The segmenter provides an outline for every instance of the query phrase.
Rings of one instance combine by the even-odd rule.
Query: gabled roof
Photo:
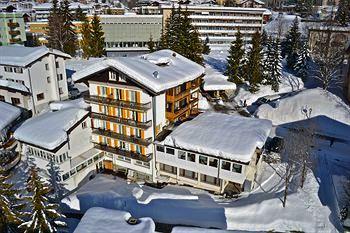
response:
[[[20,83],[17,83],[15,82],[2,79],[0,79],[0,89],[12,90],[20,92],[24,94],[28,94],[30,93],[28,88],[24,85]]]
[[[88,116],[89,112],[85,110],[76,108],[70,108],[62,110],[53,112],[47,112],[26,121],[15,131],[14,136],[16,139],[27,144],[35,145],[35,146],[46,149],[46,150],[53,151],[59,147],[63,144],[67,142],[69,133],[77,124]]]
[[[15,120],[21,115],[21,109],[17,107],[7,103],[0,101],[0,131],[4,128],[10,124]]]
[[[194,80],[204,74],[204,67],[184,57],[177,53],[170,50],[161,50],[152,53],[136,57],[123,57],[111,59],[105,59],[85,68],[85,69],[77,72],[72,75],[73,81],[77,82],[94,74],[112,67],[123,73],[137,83],[139,83],[156,93],[158,93],[179,85],[188,81]]]
[[[4,65],[15,66],[25,67],[29,65],[44,56],[50,54],[54,54],[54,55],[66,58],[71,58],[71,56],[58,50],[52,49],[47,48],[46,46],[32,47],[26,47],[18,45],[11,45],[9,46],[0,46],[0,65]]]

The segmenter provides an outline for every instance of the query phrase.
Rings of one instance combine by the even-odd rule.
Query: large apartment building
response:
[[[56,50],[49,49],[43,46],[39,47],[9,46],[0,46],[0,100],[10,103],[17,106],[25,108],[31,111],[33,115],[37,114],[47,107],[50,102],[55,101],[63,100],[68,98],[68,91],[65,66],[65,60],[71,57],[66,54]]]
[[[209,44],[212,48],[217,47],[228,46],[235,39],[235,35],[239,29],[243,35],[244,39],[249,43],[251,40],[253,34],[257,31],[261,32],[264,24],[268,19],[271,13],[271,12],[264,8],[255,8],[233,7],[225,7],[214,5],[188,5],[182,6],[182,10],[187,10],[189,13],[189,17],[192,21],[192,23],[198,31],[202,40],[209,38]],[[142,6],[135,8],[137,13],[147,15],[163,15],[163,25],[171,13],[172,5],[160,5],[158,6]]]
[[[3,45],[1,46],[12,44],[22,44],[26,41],[25,24],[24,20],[23,13],[9,12],[0,12],[0,46]]]
[[[154,149],[153,142],[155,138],[164,128],[172,122],[183,120],[198,112],[198,97],[199,87],[204,71],[203,67],[170,50],[163,50],[137,57],[122,57],[100,61],[73,74],[72,78],[76,82],[85,82],[89,87],[90,95],[85,98],[91,104],[92,132],[92,140],[96,148],[105,153],[104,163],[105,168],[117,171],[125,171],[132,178],[148,180],[154,180]]]

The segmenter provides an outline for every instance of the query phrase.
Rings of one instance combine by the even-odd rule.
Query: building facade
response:
[[[3,46],[11,44],[22,44],[26,41],[25,24],[23,16],[23,13],[7,12],[0,12],[0,46],[2,45]]]
[[[199,37],[204,41],[208,36],[209,40],[209,44],[212,48],[225,46],[229,46],[232,41],[235,40],[235,35],[239,29],[243,36],[245,41],[249,43],[251,40],[253,34],[257,31],[261,32],[264,24],[268,19],[269,15],[271,14],[267,9],[263,8],[228,7],[200,5],[189,5],[182,7],[182,10],[187,10],[189,13],[189,17],[201,36]],[[152,15],[163,15],[163,25],[165,25],[166,19],[170,16],[172,7],[171,5],[162,5],[158,6],[141,6],[135,9],[139,14]]]
[[[85,100],[91,104],[92,130],[93,134],[92,140],[96,148],[105,153],[104,164],[106,169],[125,172],[129,178],[153,181],[155,177],[154,170],[154,147],[153,142],[156,136],[162,131],[164,127],[175,121],[182,120],[198,112],[198,93],[202,75],[204,71],[203,67],[169,50],[162,50],[142,57],[132,58],[119,58],[115,60],[105,60],[73,75],[73,80],[88,83],[90,95]],[[158,56],[170,59],[168,64],[157,62]],[[181,72],[180,66],[192,68],[186,72]]]
[[[25,108],[31,111],[34,116],[47,107],[50,102],[55,101],[64,100],[68,98],[68,91],[65,67],[65,59],[70,58],[70,56],[59,51],[49,49],[43,46],[39,47],[7,46],[0,46],[0,52],[1,56],[0,61],[0,100]]]

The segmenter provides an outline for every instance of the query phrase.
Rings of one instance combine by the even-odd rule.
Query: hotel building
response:
[[[104,164],[106,169],[125,172],[131,179],[154,180],[154,150],[153,141],[163,128],[173,122],[184,120],[190,116],[198,113],[198,102],[199,88],[204,71],[203,67],[170,50],[162,50],[153,53],[137,57],[122,57],[103,60],[73,74],[72,77],[75,82],[85,82],[89,87],[89,95],[84,99],[91,104],[92,132],[92,141],[97,149],[105,153]]]

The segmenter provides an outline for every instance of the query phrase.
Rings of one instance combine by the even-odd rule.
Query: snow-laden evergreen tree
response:
[[[68,0],[64,0],[60,5],[60,12],[59,10],[60,17],[63,22],[63,31],[64,43],[61,45],[63,50],[60,51],[62,51],[71,55],[71,56],[75,56],[78,46],[77,37],[76,33],[74,29],[74,26],[72,22],[73,20],[73,16],[69,8],[70,4]]]
[[[282,75],[282,60],[280,43],[279,39],[275,39],[272,44],[273,48],[273,55],[271,58],[269,67],[270,75],[269,74],[270,78],[271,89],[276,92],[280,91],[279,90],[279,85],[281,81]]]
[[[82,39],[80,42],[82,53],[83,58],[89,59],[92,53],[91,50],[92,50],[91,45],[92,44],[91,37],[91,29],[90,24],[88,20],[85,20],[82,25],[81,27],[81,31]]]
[[[209,37],[207,36],[204,42],[203,49],[203,54],[209,54],[211,50],[210,49],[209,45],[210,41],[209,42]]]
[[[80,6],[81,5],[79,5],[75,12],[74,16],[74,20],[78,21],[82,21],[83,22],[87,20],[86,14],[83,11]]]
[[[271,61],[273,58],[273,42],[271,37],[268,37],[265,42],[265,45],[262,50],[262,58],[263,62],[262,63],[263,77],[262,84],[265,84],[270,85],[271,83],[270,81]]]
[[[240,74],[240,68],[242,68],[242,61],[244,54],[244,45],[242,37],[242,35],[239,29],[235,35],[236,39],[235,40],[231,42],[231,45],[229,50],[229,54],[227,58],[226,76],[227,75],[228,76],[228,80],[237,84],[241,84],[245,81],[244,80]]]
[[[266,47],[268,42],[269,42],[269,38],[265,29],[263,29],[261,36],[261,44],[264,49],[265,45]]]
[[[302,14],[303,16],[307,16],[312,14],[312,8],[313,4],[312,0],[297,0],[296,2],[295,11]]]
[[[62,181],[61,176],[62,172],[59,167],[52,158],[48,163],[47,167],[47,171],[49,175],[48,181],[51,187],[51,191],[50,195],[54,201],[54,202],[58,203],[62,198],[64,194],[65,191],[64,184]]]
[[[18,226],[23,222],[23,218],[26,214],[22,212],[25,206],[23,200],[20,196],[20,190],[16,189],[9,179],[10,176],[6,175],[4,171],[0,169],[0,232],[5,233],[15,232]]]
[[[245,44],[244,47],[244,53],[241,60],[240,61],[240,65],[238,69],[238,75],[240,79],[243,82],[247,82],[248,80],[249,67],[248,66],[248,49]]]
[[[30,171],[30,175],[29,180],[27,183],[27,189],[31,195],[29,196],[30,202],[30,211],[31,215],[29,220],[21,224],[19,228],[24,230],[25,233],[52,233],[57,232],[57,228],[65,226],[65,222],[59,221],[60,218],[64,218],[64,216],[58,212],[58,205],[49,203],[48,198],[47,198],[50,192],[50,187],[42,181],[38,174],[37,167],[32,167]]]
[[[52,2],[52,6],[48,19],[48,28],[47,32],[48,40],[48,47],[56,49],[62,49],[62,47],[60,41],[60,36],[63,26],[62,18],[60,17],[59,12],[58,0],[53,0]]]
[[[105,54],[105,50],[104,46],[105,42],[104,33],[99,18],[95,13],[91,21],[91,43],[92,43],[90,47],[92,48],[91,51],[91,56],[94,57],[101,57]]]
[[[301,34],[299,30],[299,22],[297,17],[296,16],[291,27],[285,39],[282,44],[282,55],[283,57],[287,57],[287,66],[292,69],[293,69],[297,59],[297,54],[299,50],[300,46],[300,41]]]
[[[309,54],[308,43],[306,39],[303,39],[301,45],[302,43],[300,50],[299,49],[297,60],[295,64],[294,69],[297,73],[297,75],[303,79],[305,81],[306,77],[307,78],[309,67],[309,59],[310,55]]]
[[[248,62],[247,64],[249,68],[249,73],[247,74],[249,83],[249,91],[253,93],[259,90],[259,86],[262,82],[263,78],[262,67],[262,55],[261,50],[262,52],[261,41],[261,34],[257,31],[253,34],[252,41],[252,46],[249,52],[248,53]]]
[[[154,52],[156,50],[156,46],[154,40],[153,42],[153,38],[151,34],[150,37],[150,38],[148,42],[147,41],[147,46],[150,52]]]
[[[335,19],[341,26],[345,26],[349,25],[350,21],[350,0],[340,0],[338,6],[338,8],[336,14]]]

